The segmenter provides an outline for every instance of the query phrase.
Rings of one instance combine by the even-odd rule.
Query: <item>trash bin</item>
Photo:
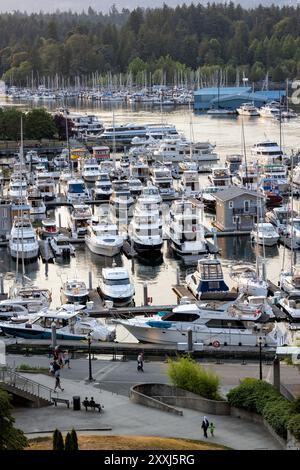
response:
[[[81,408],[80,400],[80,396],[73,396],[73,410],[76,411],[80,410]]]

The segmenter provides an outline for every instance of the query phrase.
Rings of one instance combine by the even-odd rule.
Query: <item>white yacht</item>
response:
[[[231,175],[229,169],[226,167],[212,167],[212,172],[208,177],[213,186],[220,187],[227,187],[231,185]]]
[[[199,208],[188,201],[182,200],[177,200],[172,203],[168,220],[167,221],[165,230],[169,238],[169,242],[173,250],[178,254],[182,256],[195,255],[203,254],[208,252],[207,244],[204,235],[204,227],[201,221],[202,216],[201,211]]]
[[[100,174],[99,166],[96,160],[94,159],[89,159],[84,162],[82,173],[82,175],[83,179],[87,182],[95,182],[98,178]]]
[[[140,196],[143,188],[143,184],[141,180],[137,178],[133,178],[133,177],[128,179],[129,188],[132,195],[134,197]]]
[[[254,117],[260,115],[260,113],[253,103],[243,103],[238,109],[237,107],[237,112],[239,115],[246,116]]]
[[[256,318],[252,312],[237,314],[233,311],[228,311],[225,309],[214,309],[204,305],[193,304],[178,305],[170,312],[156,315],[152,317],[138,317],[126,320],[113,320],[113,322],[122,325],[136,338],[141,342],[160,344],[168,344],[177,345],[180,343],[187,343],[188,339],[188,331],[192,331],[193,343],[201,343],[207,346],[213,346],[217,348],[221,346],[247,346],[256,347],[258,343],[258,337],[262,335],[265,346],[275,347],[286,343],[286,331],[280,324],[274,323],[268,323],[263,328],[263,333],[259,333],[256,324]]]
[[[56,185],[54,180],[53,177],[49,176],[48,173],[42,174],[44,173],[37,173],[36,176],[36,185],[41,194],[42,198],[45,200],[51,200],[55,199],[57,194],[56,191]]]
[[[170,169],[161,165],[160,167],[156,167],[152,169],[152,176],[150,177],[150,181],[153,185],[157,187],[161,196],[163,200],[171,200],[175,198],[176,194],[175,190],[173,186],[173,181]]]
[[[109,201],[110,201],[110,205],[114,214],[116,218],[126,220],[131,217],[131,209],[134,203],[134,200],[131,194],[129,187],[128,180],[117,180],[112,183],[113,187],[113,191]]]
[[[159,253],[163,244],[162,235],[162,226],[158,205],[148,201],[147,198],[139,198],[133,212],[133,218],[128,227],[128,233],[130,240],[133,244],[134,249],[140,254],[146,254],[153,255],[154,252]]]
[[[198,172],[197,171],[189,170],[185,170],[182,175],[181,179],[179,182],[179,188],[180,192],[187,196],[195,196],[199,194],[200,188]]]
[[[83,180],[79,178],[75,179],[76,178],[71,178],[73,179],[68,180],[66,186],[65,192],[67,199],[68,202],[73,203],[83,203],[88,197],[89,199],[89,192],[85,185]]]
[[[281,289],[290,295],[296,296],[300,297],[300,273],[293,267],[291,271],[282,271],[279,278],[279,285]]]
[[[85,304],[89,299],[89,292],[87,288],[85,283],[81,280],[73,279],[74,280],[69,280],[64,283],[62,289],[61,287],[62,299],[63,303],[67,302],[68,303],[72,303]]]
[[[101,296],[107,300],[113,301],[114,304],[120,305],[124,305],[129,304],[132,300],[133,295],[134,297],[135,290],[127,269],[120,267],[116,267],[112,268],[102,268],[102,278],[100,281],[100,285],[99,287]]]
[[[277,101],[273,101],[269,103],[268,103],[260,108],[259,110],[259,114],[261,117],[272,118],[277,118],[280,114],[280,103],[276,102]]]
[[[251,154],[254,160],[259,162],[261,164],[268,164],[281,163],[286,161],[287,157],[277,143],[277,142],[268,140],[264,141],[260,141],[251,148]]]
[[[44,239],[51,237],[57,236],[59,232],[56,222],[54,219],[47,218],[42,220],[40,229],[38,231],[40,235],[41,238]]]
[[[256,243],[260,245],[268,246],[272,246],[277,245],[279,238],[278,232],[276,231],[274,227],[271,223],[267,223],[259,222],[258,224],[254,224],[253,228],[250,234],[251,240],[251,241]]]
[[[232,183],[237,186],[242,187],[253,190],[257,190],[259,182],[259,172],[258,165],[254,163],[242,163],[239,168],[236,174],[232,178]]]
[[[291,214],[290,217],[286,225],[284,232],[283,231],[284,236],[288,238],[293,240],[294,249],[300,247],[300,217],[298,216],[294,218],[291,218]]]
[[[147,198],[148,202],[150,202],[153,204],[161,204],[162,200],[159,190],[156,186],[152,185],[149,181],[148,186],[147,186],[142,189],[141,197],[143,198]]]
[[[239,292],[243,292],[249,296],[262,296],[267,297],[268,292],[269,288],[268,286],[268,282],[262,279],[255,268],[251,266],[237,264],[231,267],[230,277],[234,282],[234,286]]]
[[[37,259],[39,251],[39,246],[36,234],[29,219],[15,217],[11,231],[10,235],[9,246],[11,256],[15,259],[17,258],[20,260],[24,258],[26,260],[30,260]]]
[[[87,227],[87,232],[85,236],[85,243],[88,247],[92,253],[104,256],[112,257],[118,254],[122,248],[123,244],[123,237],[118,235],[117,225],[113,223],[106,219],[99,221],[98,217],[92,217],[92,218]]]
[[[108,127],[104,131],[101,136],[101,140],[108,145],[111,145],[115,142],[116,147],[131,144],[133,138],[136,137],[146,138],[146,136],[150,133],[164,132],[168,134],[177,134],[177,130],[174,126],[168,125],[151,124],[141,125],[130,123],[123,125],[119,125]]]
[[[240,165],[242,165],[243,160],[243,156],[239,154],[234,154],[230,155],[227,155],[225,159],[225,166],[228,168],[231,175],[235,175],[238,171],[240,167]]]
[[[66,237],[62,234],[61,234],[51,238],[49,243],[53,252],[56,257],[60,257],[65,258],[75,255],[75,251],[74,247],[70,243],[67,237]]]
[[[290,188],[290,184],[287,172],[287,167],[283,164],[277,163],[275,164],[271,164],[263,165],[260,171],[261,179],[269,182],[270,184],[278,189],[280,193],[287,193]]]
[[[33,150],[29,150],[31,151],[26,152],[25,158],[25,162],[30,165],[38,164],[40,163],[40,159],[38,155],[37,151]]]
[[[46,213],[46,206],[42,197],[41,193],[38,188],[34,188],[34,189],[29,190],[27,199],[30,206],[30,214],[33,215],[42,215]]]
[[[42,309],[50,307],[52,300],[52,295],[50,290],[41,288],[30,284],[30,285],[21,286],[21,285],[16,284],[11,287],[9,294],[10,300],[21,305],[27,309],[29,313],[33,313],[37,312]]]
[[[103,122],[99,118],[98,116],[91,114],[81,114],[71,112],[73,113],[68,113],[67,118],[71,121],[71,125],[72,131],[76,137],[84,137],[95,136],[101,134],[104,130]]]
[[[204,164],[210,163],[211,164],[219,160],[218,154],[214,153],[215,146],[207,142],[197,142],[191,143],[185,140],[173,139],[166,139],[160,143],[158,149],[153,151],[153,160],[162,162],[169,161],[173,163],[178,163],[187,160],[196,161],[200,167]]]
[[[266,222],[272,223],[279,234],[283,234],[286,231],[288,223],[292,216],[295,220],[297,217],[298,213],[294,210],[292,214],[291,208],[286,203],[285,205],[278,207],[276,207],[266,213],[265,216]]]
[[[27,186],[27,182],[25,178],[19,176],[13,175],[12,176],[9,183],[8,191],[8,195],[10,199],[24,199],[27,197],[28,193]]]
[[[217,259],[210,259],[205,258],[198,260],[197,269],[191,273],[187,275],[185,280],[188,288],[199,301],[203,293],[212,292],[227,292],[229,289],[225,282],[220,261]]]
[[[149,170],[149,165],[141,160],[137,160],[139,161],[133,162],[130,165],[130,176],[133,178],[138,178],[141,182],[146,183],[149,178],[150,173]]]
[[[292,171],[292,181],[296,186],[300,186],[300,165],[298,162],[298,165],[293,168]]]
[[[72,211],[70,215],[69,223],[69,227],[73,238],[84,238],[87,232],[88,222],[92,217],[92,213],[91,209],[88,205],[82,204],[75,204]]]
[[[98,179],[95,183],[95,187],[91,190],[93,196],[95,200],[109,200],[111,195],[112,195],[112,184],[109,175],[109,173],[105,172],[101,172],[99,175]]]

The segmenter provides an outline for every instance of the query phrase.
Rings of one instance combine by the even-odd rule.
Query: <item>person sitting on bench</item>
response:
[[[88,407],[90,404],[90,400],[89,402],[88,397],[85,397],[85,399],[82,403],[86,410],[86,412]]]
[[[91,397],[91,399],[89,403],[89,406],[94,409],[95,409],[96,405],[96,402],[95,402],[93,397]]]

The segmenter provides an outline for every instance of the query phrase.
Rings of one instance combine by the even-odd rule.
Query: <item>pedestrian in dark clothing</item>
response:
[[[201,427],[203,429],[204,437],[208,438],[207,431],[209,426],[209,422],[206,416],[204,416]]]
[[[143,355],[141,353],[138,355],[137,362],[137,370],[143,372],[144,372],[143,367]]]
[[[64,391],[65,390],[61,387],[60,380],[60,370],[61,368],[57,360],[53,362],[53,367],[55,379],[56,380],[55,383],[54,392],[56,392],[56,388],[58,388],[62,391]]]

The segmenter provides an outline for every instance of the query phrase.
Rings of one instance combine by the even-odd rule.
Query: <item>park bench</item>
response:
[[[82,404],[85,408],[86,411],[88,411],[88,408],[94,409],[94,412],[96,408],[97,410],[98,408],[99,414],[104,407],[105,406],[101,406],[101,404],[95,403],[91,404],[89,400],[84,400],[82,403]]]
[[[57,406],[57,403],[65,403],[69,409],[70,405],[70,400],[61,398],[53,397],[52,396],[52,401],[53,401],[55,406]]]

